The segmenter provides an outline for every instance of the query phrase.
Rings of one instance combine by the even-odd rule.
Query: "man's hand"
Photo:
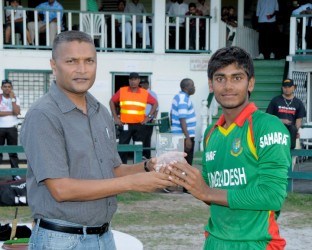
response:
[[[119,117],[114,117],[115,124],[121,126],[123,126],[123,124],[120,119]]]
[[[15,98],[15,92],[14,94],[13,89],[10,93],[10,95],[9,95],[11,99],[14,98]]]
[[[192,147],[192,142],[190,137],[189,137],[185,139],[185,148],[187,149],[191,149]]]
[[[176,186],[177,185],[173,182],[169,180],[169,175],[165,173],[164,172],[164,171],[160,172],[156,172],[155,171],[151,172],[145,173],[140,173],[132,175],[127,176],[130,186],[130,190],[134,191],[143,192],[152,192],[156,190],[157,189],[161,189],[172,186]]]
[[[174,163],[170,163],[167,169],[171,171],[169,178],[173,183],[174,183],[179,186],[181,186],[188,190],[194,197],[205,202],[205,203],[209,204],[209,200],[208,196],[209,194],[210,188],[205,182],[200,171],[196,168],[191,166],[186,163],[176,162]]]
[[[279,119],[281,120],[283,124],[287,125],[291,125],[292,122],[290,120],[286,119]]]

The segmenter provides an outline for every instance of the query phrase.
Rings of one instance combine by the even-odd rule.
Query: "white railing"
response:
[[[21,37],[21,41],[17,41],[18,36],[15,36],[15,30],[14,19],[11,25],[11,40],[9,44],[4,44],[4,48],[38,48],[51,49],[48,17],[46,19],[46,33],[40,33],[38,27],[40,17],[39,13],[43,11],[47,17],[53,12],[57,12],[56,31],[57,34],[65,30],[80,30],[90,34],[95,41],[98,50],[105,51],[119,51],[121,50],[153,52],[153,43],[158,42],[157,38],[157,34],[153,34],[153,26],[154,18],[153,14],[135,14],[115,12],[94,12],[63,10],[50,10],[50,11],[28,8],[22,8],[23,14],[23,37]],[[170,16],[166,16],[164,28],[165,37],[164,46],[166,52],[182,52],[195,53],[210,52],[210,17]],[[27,35],[29,23],[27,16],[35,16],[33,21],[35,33],[34,40],[31,46],[27,40]],[[190,37],[193,30],[189,27],[192,19],[196,19],[195,31],[194,35],[195,39],[195,46],[192,47]],[[132,43],[131,47],[127,46],[126,41],[127,28],[131,27],[131,37]],[[136,23],[136,19],[142,19],[142,32],[137,35],[137,26],[132,24]],[[13,16],[15,10],[10,7],[4,7],[4,11],[9,10]],[[179,18],[185,18],[185,24],[179,25]],[[121,28],[115,25],[117,18],[121,23]],[[175,23],[170,23],[168,18],[176,18]],[[183,41],[184,46],[180,46],[179,41]],[[169,46],[175,39],[174,46]],[[150,46],[148,43],[150,39]]]
[[[310,15],[295,15],[291,16],[290,21],[290,28],[289,55],[304,54],[311,53],[312,49],[311,48],[307,49],[307,44],[305,38],[307,30],[306,28],[310,17],[311,19],[312,17],[311,13]]]
[[[259,55],[259,51],[258,44],[259,35],[257,31],[248,27],[244,26],[233,27],[221,21],[220,24],[220,40],[219,47],[228,46],[237,46],[245,49],[252,57],[253,58],[257,57]]]
[[[183,51],[188,52],[192,51],[199,52],[210,52],[210,23],[211,17],[207,16],[186,16],[166,15],[166,24],[165,22],[166,30],[166,35],[165,48],[167,52],[176,51],[182,52]],[[195,21],[195,26],[190,23]]]
[[[259,54],[259,49],[258,44],[259,34],[256,30],[243,26],[241,27],[237,27],[235,30],[235,34],[233,42],[232,46],[233,45],[238,46],[245,49],[252,57],[252,58],[256,58]]]

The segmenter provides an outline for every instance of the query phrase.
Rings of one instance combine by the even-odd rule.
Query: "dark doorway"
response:
[[[113,87],[112,91],[113,91],[112,95],[118,91],[121,87],[128,86],[129,84],[129,77],[130,71],[129,73],[119,74],[114,74],[113,77]],[[146,79],[150,81],[150,76],[151,74],[146,73],[142,73],[138,72],[140,76],[140,79]]]

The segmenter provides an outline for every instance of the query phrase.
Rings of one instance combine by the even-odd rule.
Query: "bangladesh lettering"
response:
[[[238,186],[247,184],[246,176],[245,172],[244,167],[240,168],[226,169],[222,171],[216,171],[212,173],[208,173],[208,178],[210,185],[210,187],[215,188],[219,187]]]
[[[260,138],[260,147],[263,148],[267,146],[269,146],[275,144],[283,145],[287,145],[287,140],[289,136],[289,135],[281,133],[282,132],[273,132],[275,133],[270,133],[261,137]]]

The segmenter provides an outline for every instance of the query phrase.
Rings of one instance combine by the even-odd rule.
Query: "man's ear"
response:
[[[213,93],[213,87],[212,80],[208,79],[208,85],[210,94],[211,93]]]
[[[55,60],[54,59],[50,59],[50,65],[54,75],[55,75],[56,71],[56,67]]]

